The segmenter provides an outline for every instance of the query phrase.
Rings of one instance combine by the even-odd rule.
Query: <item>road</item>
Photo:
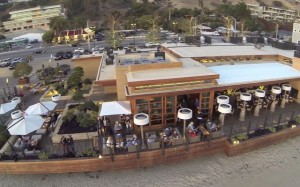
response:
[[[13,58],[20,57],[24,58],[28,56],[28,55],[32,55],[34,51],[39,50],[37,49],[42,49],[46,51],[46,53],[42,54],[33,55],[33,56],[35,59],[39,58],[43,58],[47,57],[50,58],[52,53],[53,57],[57,51],[73,51],[78,47],[71,47],[67,45],[63,45],[51,46],[41,47],[41,44],[33,44],[33,48],[29,49],[25,49],[25,47],[20,49],[0,53],[1,55],[0,59],[9,58]],[[95,46],[104,47],[106,46],[105,41],[95,41],[97,42],[92,42],[90,43],[90,47],[93,48]],[[140,45],[145,43],[145,39],[135,39],[135,41],[136,45]],[[122,44],[124,46],[128,45],[129,43],[133,43],[133,39],[127,39],[123,41]],[[86,49],[88,49],[88,43],[80,43],[80,47]]]

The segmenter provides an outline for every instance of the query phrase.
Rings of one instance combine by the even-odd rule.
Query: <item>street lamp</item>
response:
[[[177,22],[172,22],[173,26],[173,29],[175,33],[175,31]]]
[[[134,42],[133,40],[134,44],[134,48],[135,46],[135,37],[136,27],[136,23],[131,23],[132,29],[133,27],[133,33],[134,31],[133,36],[133,38]]]
[[[275,37],[277,40],[279,26],[277,22],[273,22],[276,24]]]
[[[9,100],[11,96],[11,94],[8,82],[8,78],[7,77],[6,82],[7,86],[9,95]]]
[[[236,19],[232,16],[230,16],[232,20],[233,19],[235,21],[234,24],[234,28],[236,32]]]

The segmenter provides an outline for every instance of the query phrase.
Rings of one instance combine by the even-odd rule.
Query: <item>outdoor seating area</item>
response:
[[[156,63],[167,62],[163,57],[159,56],[158,56],[157,57],[149,59],[145,58],[133,59],[124,59],[123,62],[120,63],[120,65],[126,65],[141,64],[147,64]]]

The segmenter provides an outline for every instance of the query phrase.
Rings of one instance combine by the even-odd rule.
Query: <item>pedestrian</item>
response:
[[[73,153],[75,154],[74,141],[71,135],[69,135],[68,141],[68,145],[72,152]]]
[[[63,145],[63,150],[65,156],[69,151],[68,140],[66,137],[62,136],[61,141],[61,142]]]

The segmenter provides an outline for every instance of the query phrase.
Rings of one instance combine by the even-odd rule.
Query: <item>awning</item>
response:
[[[130,102],[128,101],[114,101],[112,102],[104,102],[102,105],[101,110],[99,114],[99,116],[119,115],[126,114],[124,115],[131,114],[131,109]]]

